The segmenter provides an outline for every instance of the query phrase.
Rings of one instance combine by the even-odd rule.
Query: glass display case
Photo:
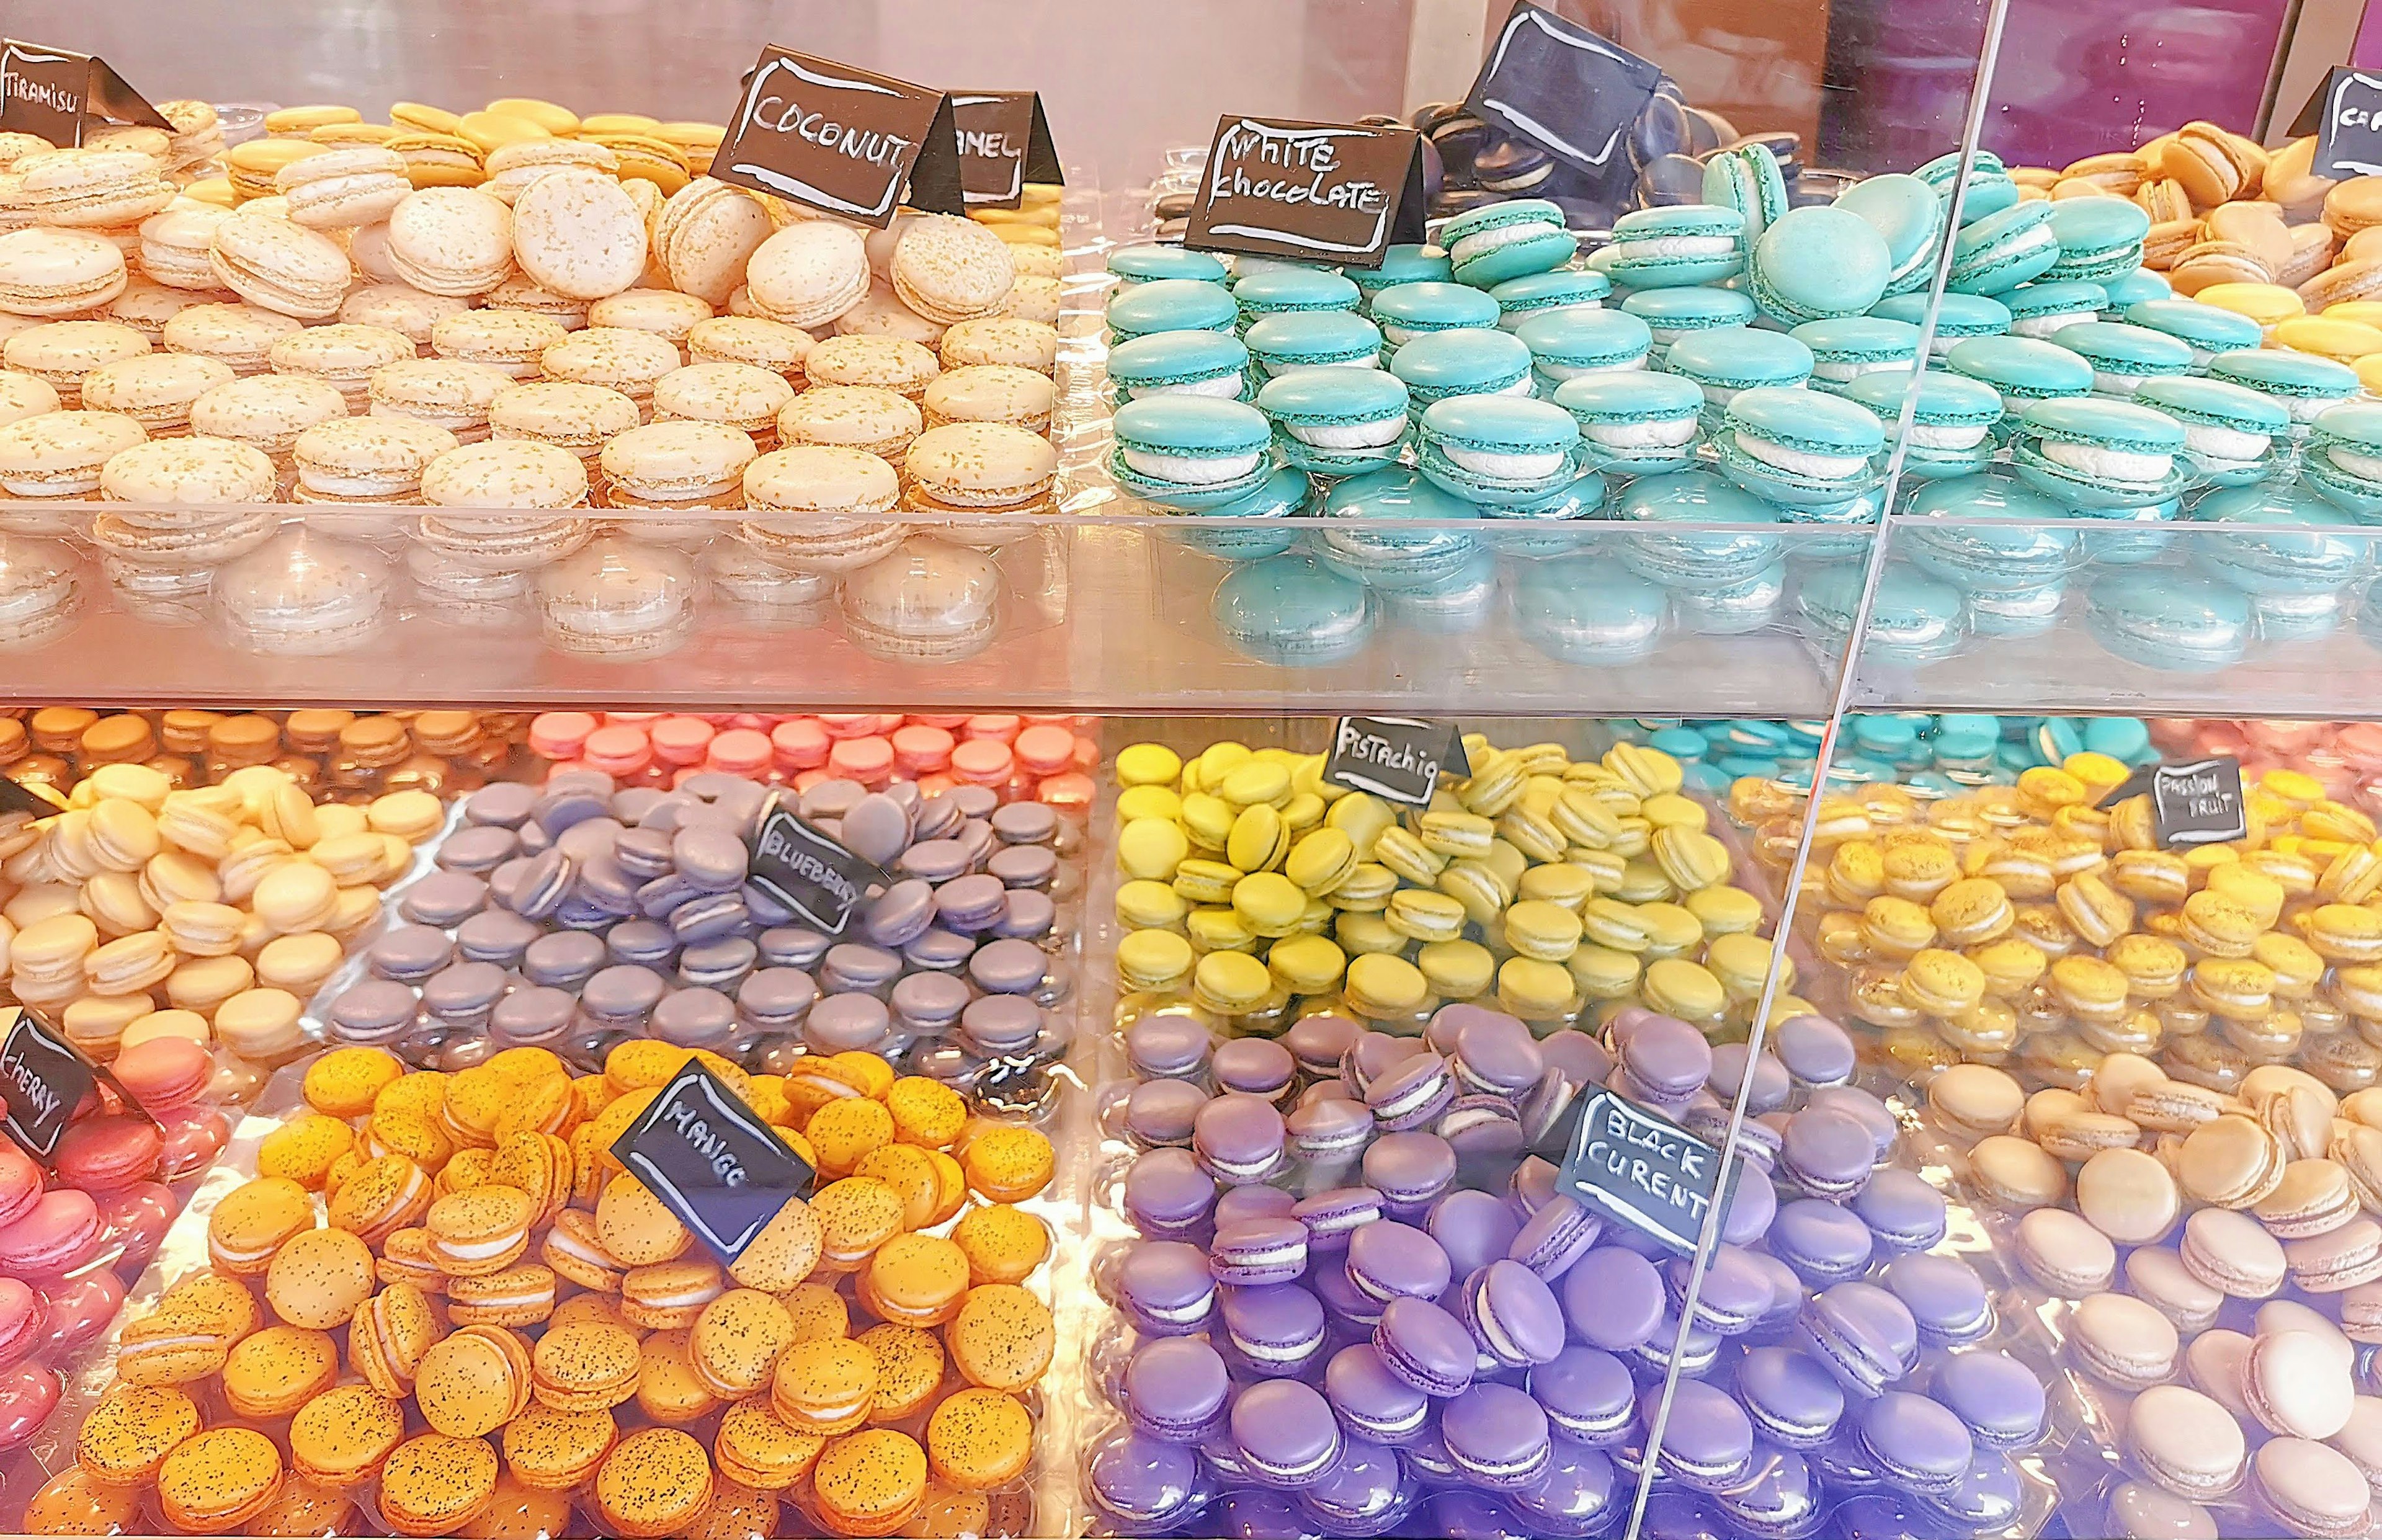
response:
[[[2371,1534],[2382,1526],[2382,747],[2374,519],[2382,482],[2382,177],[2327,177],[2270,82],[2342,28],[2272,6],[2172,13],[2142,67],[2130,19],[1978,0],[1761,9],[1711,0],[813,6],[79,7],[32,3],[9,18],[0,115],[0,1528],[31,1534],[1971,1537]],[[1038,93],[1061,176],[998,195],[846,223],[820,184],[738,148],[746,67],[776,43],[808,88]],[[1394,239],[1331,266],[1202,242],[1218,118],[1387,139],[1418,165]],[[162,113],[34,136],[49,46],[96,55]]]

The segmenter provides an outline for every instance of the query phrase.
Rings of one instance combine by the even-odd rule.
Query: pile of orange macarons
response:
[[[338,1047],[305,1066],[302,1107],[255,1148],[256,1176],[224,1193],[207,1221],[208,1265],[179,1279],[121,1326],[113,1383],[80,1424],[75,1461],[29,1501],[27,1533],[313,1534],[380,1530],[396,1534],[745,1535],[802,1527],[836,1534],[1017,1533],[1029,1522],[1035,1387],[1056,1351],[1053,1314],[1036,1283],[1052,1249],[1049,1227],[1025,1208],[1054,1179],[1051,1143],[1033,1128],[984,1121],[953,1091],[861,1052],[813,1057],[788,1076],[753,1075],[702,1051],[641,1039],[614,1049],[600,1074],[577,1075],[544,1048],[513,1048],[456,1073],[413,1072],[378,1047]],[[811,1200],[793,1200],[725,1267],[609,1150],[691,1057],[699,1058],[818,1171]]]

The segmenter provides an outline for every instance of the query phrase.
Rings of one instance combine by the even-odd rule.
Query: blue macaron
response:
[[[1883,236],[1860,215],[1827,204],[1795,208],[1769,225],[1752,247],[1747,270],[1753,299],[1765,314],[1784,325],[1863,314],[1884,296],[1892,270],[1891,253]]]
[[[1962,594],[1956,587],[1925,574],[1907,561],[1888,559],[1878,573],[1860,643],[1865,659],[1901,666],[1940,659],[1958,650],[1964,635]],[[1859,616],[1867,574],[1862,563],[1834,564],[1801,576],[1795,601],[1797,618],[1811,642],[1831,653],[1843,650]]]
[[[1947,287],[1957,293],[1995,296],[2043,275],[2059,260],[2060,245],[2049,224],[2050,205],[2044,202],[2021,202],[1963,225],[1956,238]]]
[[[2129,398],[2149,379],[2186,376],[2192,371],[2192,350],[2187,343],[2160,332],[2127,324],[2095,321],[2062,328],[2054,342],[2079,355],[2093,368],[2095,393],[2122,399]]]
[[[1496,328],[1502,316],[1497,301],[1482,289],[1449,281],[1418,281],[1381,289],[1374,294],[1369,313],[1381,329],[1385,346],[1393,351],[1423,336],[1444,331]]]
[[[1674,374],[1644,370],[1589,376],[1565,383],[1553,393],[1553,401],[1570,413],[1580,427],[1587,460],[1605,470],[1649,476],[1686,469],[1693,462],[1699,419],[1704,405],[1703,392],[1694,382]]]
[[[1158,332],[1121,342],[1109,351],[1106,367],[1120,402],[1150,396],[1185,394],[1246,400],[1252,392],[1249,352],[1241,340],[1226,332]]]
[[[1974,223],[2018,205],[2021,194],[1997,154],[1979,148],[1974,151],[1958,213],[1963,225]],[[1949,205],[1956,184],[1960,184],[1959,153],[1954,151],[1920,165],[1913,174],[1937,190],[1938,195]]]
[[[1480,511],[1474,502],[1445,490],[1412,469],[1394,467],[1340,481],[1326,495],[1320,538],[1321,558],[1337,572],[1384,592],[1434,588],[1455,577],[1480,548],[1475,533]]]
[[[2057,333],[2070,325],[2101,320],[2107,295],[2098,283],[2082,280],[2060,280],[2048,276],[2005,292],[1997,297],[2009,312],[2011,335],[2055,341]]]
[[[1946,365],[1952,373],[1988,385],[2002,397],[2007,414],[1995,429],[1996,436],[2006,438],[2015,430],[2014,415],[2031,402],[2087,397],[2093,392],[2093,367],[2077,354],[2050,341],[2001,336],[1974,337],[1956,344],[1946,357]]]
[[[2138,301],[2127,307],[2118,320],[2167,335],[2186,343],[2192,350],[2192,372],[2204,373],[2216,355],[2238,349],[2261,348],[2265,336],[2257,321],[2239,312],[2189,299],[2160,299]]]
[[[1224,263],[1213,254],[1168,244],[1147,244],[1118,247],[1109,253],[1105,269],[1118,279],[1120,289],[1164,278],[1223,284],[1228,276]]]
[[[1837,197],[1834,206],[1865,219],[1886,243],[1891,265],[1885,291],[1888,295],[1908,293],[1927,286],[1946,232],[1946,212],[1934,188],[1917,177],[1905,174],[1883,174],[1859,180]]]
[[[1919,481],[1963,476],[1981,470],[1990,461],[1995,448],[1993,428],[2002,420],[2004,409],[2000,394],[1985,383],[1942,370],[1931,370],[1917,378],[1909,431],[1901,446],[1904,476]],[[1843,388],[1844,397],[1875,414],[1889,437],[1900,433],[1906,400],[1913,392],[1913,371],[1906,368],[1866,373]]]
[[[1141,398],[1121,405],[1111,418],[1115,444],[1110,458],[1110,472],[1123,488],[1145,500],[1170,507],[1197,508],[1230,502],[1256,489],[1272,469],[1267,453],[1271,427],[1262,411],[1243,402],[1179,395]]]
[[[2382,517],[2382,405],[2351,404],[2331,407],[2315,418],[2307,439],[2303,466],[2308,482],[2324,498],[2366,520]]]
[[[1553,202],[1537,199],[1514,199],[1472,210],[1453,218],[1440,232],[1440,240],[1449,252],[1455,280],[1485,289],[1509,279],[1566,266],[1577,251],[1578,241],[1566,227],[1562,207]]]
[[[1705,588],[1746,582],[1778,563],[1784,552],[1781,510],[1709,471],[1692,470],[1667,475],[1641,477],[1625,488],[1613,508],[1615,520],[1644,527],[1631,532],[1617,551],[1623,565],[1639,576],[1669,588]]]
[[[1579,426],[1566,410],[1552,402],[1519,397],[1476,396],[1443,399],[1422,411],[1418,426],[1421,471],[1442,489],[1477,503],[1507,505],[1537,502],[1569,483],[1578,472],[1581,454]]]
[[[1410,389],[1416,416],[1435,401],[1460,395],[1522,395],[1530,393],[1532,359],[1529,348],[1517,336],[1492,328],[1455,330],[1418,336],[1401,347],[1388,367]]]
[[[2332,360],[2277,348],[2253,348],[2221,353],[2207,361],[2206,376],[2254,390],[2283,406],[2290,417],[2293,440],[2304,439],[2312,422],[2327,409],[2354,400],[2363,391],[2356,372]]]
[[[1741,214],[1741,236],[1747,246],[1757,240],[1770,223],[1784,215],[1791,204],[1778,160],[1766,144],[1745,143],[1716,151],[1705,160],[1701,193],[1706,203],[1728,208]]]
[[[1577,269],[1564,269],[1507,280],[1488,292],[1499,306],[1498,326],[1511,331],[1537,316],[1570,310],[1601,308],[1612,294],[1613,286],[1606,275]]]
[[[1622,311],[1596,309],[1558,311],[1529,320],[1513,333],[1529,348],[1539,387],[1550,395],[1566,381],[1603,373],[1645,369],[1651,345],[1651,332],[1643,321]]]
[[[2181,424],[2148,407],[2099,398],[2035,401],[2024,409],[2012,446],[2012,462],[2022,480],[2072,509],[2113,509],[2135,507],[2177,496],[2191,476],[2181,458],[2186,440]]]
[[[1816,390],[1842,394],[1851,383],[1866,373],[1909,368],[1915,364],[1920,338],[1919,329],[1906,323],[1869,316],[1809,321],[1791,328],[1789,335],[1811,349],[1815,361],[1810,385]]]
[[[2131,319],[2123,312],[2132,305],[2147,301],[2170,299],[2174,298],[2172,286],[2164,274],[2144,267],[2137,267],[2103,283],[2110,298],[2110,311],[2105,314],[2105,319]]]
[[[1197,279],[1160,278],[1143,282],[1111,298],[1104,312],[1111,344],[1151,334],[1179,331],[1233,331],[1241,313],[1229,290],[1221,284]]]
[[[1673,343],[1688,333],[1750,324],[1759,313],[1750,297],[1739,289],[1699,286],[1687,287],[1634,292],[1622,299],[1619,309],[1647,323],[1652,336],[1651,361],[1659,367]]]
[[[1353,281],[1336,272],[1319,267],[1272,269],[1238,277],[1230,287],[1241,313],[1244,327],[1267,316],[1327,312],[1356,312],[1359,307],[1361,292]]]
[[[2152,223],[2148,213],[2127,198],[2085,197],[2058,200],[2050,204],[2049,225],[2061,251],[2058,259],[2044,275],[2053,279],[2078,279],[2096,282],[2118,277],[2141,265],[2144,239]]]
[[[1369,310],[1374,296],[1386,288],[1415,282],[1446,282],[1452,279],[1452,263],[1444,249],[1427,244],[1399,243],[1388,247],[1378,268],[1349,268],[1343,274],[1357,285]]]
[[[1182,520],[1177,535],[1185,546],[1206,555],[1234,561],[1252,560],[1290,551],[1304,533],[1300,516],[1314,512],[1316,487],[1305,472],[1290,465],[1276,468],[1257,488],[1239,498],[1194,511],[1201,517]],[[1270,525],[1242,526],[1219,520],[1270,520]]]
[[[1958,343],[1979,337],[2003,336],[2009,332],[2013,317],[2007,307],[1992,297],[1946,293],[1934,308],[1934,328],[1930,341],[1931,357],[1942,359]],[[1931,308],[1926,294],[1903,293],[1886,297],[1871,309],[1873,316],[1924,326]]]
[[[1722,471],[1735,483],[1770,502],[1791,506],[1839,504],[1877,483],[1885,434],[1877,417],[1858,404],[1806,389],[1762,387],[1740,391],[1727,404],[1717,443]]]
[[[1402,381],[1384,371],[1341,367],[1312,367],[1288,370],[1272,377],[1259,393],[1255,404],[1274,423],[1276,446],[1283,460],[1305,471],[1328,475],[1350,475],[1382,468],[1395,461],[1408,428],[1409,393]]]
[[[1796,386],[1808,383],[1815,361],[1808,346],[1786,334],[1741,326],[1690,333],[1673,342],[1664,363],[1667,371],[1696,382],[1713,409],[1725,408],[1736,391],[1764,386]]]
[[[2065,581],[2079,554],[2078,535],[2063,522],[2070,517],[2064,506],[2007,474],[1983,474],[1935,481],[1918,488],[1905,509],[1911,517],[1897,526],[1910,560],[1923,572],[1954,585],[1966,596],[1970,629],[1981,635],[2031,635],[2051,627],[2066,593]]]
[[[1718,284],[1744,271],[1747,220],[1737,210],[1712,203],[1674,205],[1632,211],[1615,221],[1612,245],[1607,249],[1602,269],[1613,281],[1639,290]]]
[[[2227,667],[2242,658],[2252,633],[2252,611],[2247,596],[2239,590],[2212,579],[2174,572],[2159,567],[2110,571],[2095,581],[2087,593],[2085,614],[2088,629],[2104,647],[2121,659],[2162,672],[2206,673]]]
[[[2192,523],[2229,527],[2222,536],[2196,536],[2182,543],[2196,568],[2250,596],[2257,634],[2265,640],[2301,639],[2326,634],[2336,627],[2351,587],[2368,570],[2371,543],[2362,532],[2357,514],[2303,487],[2267,484],[2219,490],[2195,500],[2189,516]]]
[[[1220,632],[1234,648],[1261,662],[1288,666],[1309,666],[1340,660],[1364,648],[1376,625],[1376,605],[1368,588],[1310,557],[1285,554],[1243,564],[1222,580],[1210,602],[1209,612]]]
[[[1592,665],[1618,664],[1640,658],[1652,651],[1660,639],[1669,601],[1663,587],[1617,569],[1601,555],[1580,555],[1527,563],[1510,594],[1509,608],[1516,630],[1534,648],[1558,661]]]
[[[2134,403],[2160,410],[2184,428],[2186,457],[2202,480],[2220,487],[2246,486],[2265,479],[2276,470],[2275,441],[2288,438],[2289,413],[2277,403],[2247,388],[2218,380],[2179,376],[2147,381],[2134,393]]]
[[[1335,365],[1372,368],[1378,366],[1381,336],[1374,323],[1350,310],[1282,313],[1266,316],[1250,325],[1243,336],[1260,380],[1281,372],[1297,368]]]

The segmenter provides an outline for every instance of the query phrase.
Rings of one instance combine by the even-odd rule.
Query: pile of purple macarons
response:
[[[1093,1367],[1123,1422],[1086,1450],[1086,1492],[1110,1534],[1594,1535],[1621,1522],[1651,1474],[1650,1534],[1798,1538],[1837,1520],[1934,1534],[1986,1534],[2012,1523],[2025,1497],[2012,1457],[2042,1436],[2045,1394],[2032,1372],[1986,1344],[2000,1329],[1984,1283],[1943,1243],[1947,1206],[1927,1182],[1889,1164],[1898,1127],[1884,1103],[1852,1085],[1855,1048],[1840,1027],[1817,1016],[1784,1021],[1758,1057],[1638,1006],[1617,1012],[1598,1037],[1572,1029],[1538,1040],[1516,1017],[1464,1003],[1442,1008],[1420,1038],[1396,1038],[1329,1013],[1305,1016],[1280,1037],[1211,1041],[1206,1017],[1180,1007],[1139,1016],[1122,1033],[1139,1082],[1107,1105],[1105,1131],[1135,1147],[1114,1192],[1136,1239],[1095,1262],[1095,1279],[1129,1325],[1102,1342]],[[1741,1086],[1748,1099],[1737,1173],[1715,1250],[1691,1302],[1691,1260],[1564,1191],[1558,1166],[1581,1094],[1601,1084],[1718,1143]],[[1648,1449],[1674,1362],[1678,1369],[1660,1446]]]
[[[864,898],[837,937],[813,928],[751,877],[749,840],[770,788],[732,775],[698,773],[672,790],[616,787],[602,773],[569,768],[544,784],[496,783],[472,792],[425,874],[397,895],[398,923],[370,944],[362,976],[327,1002],[327,1032],[339,1043],[384,1045],[423,1068],[459,1069],[510,1045],[544,1045],[592,1069],[619,1041],[649,1036],[719,1052],[755,1070],[778,1070],[804,1052],[873,1051],[953,1084],[1016,1089],[1065,1046],[1065,1013],[1051,1008],[1072,992],[1072,965],[1059,955],[1079,923],[1082,833],[1040,801],[1001,803],[992,790],[963,785],[928,797],[907,782],[874,793],[847,779],[817,782],[792,802],[799,815],[893,879]]]

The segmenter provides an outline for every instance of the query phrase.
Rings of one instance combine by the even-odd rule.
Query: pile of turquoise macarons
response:
[[[2089,750],[2139,767],[2161,757],[2145,722],[2137,718],[1907,713],[1847,715],[1830,760],[1829,785],[1844,788],[1872,784],[1902,784],[1923,797],[1951,796],[1981,786],[2012,784],[2028,768],[2063,764],[2071,754]],[[1611,718],[1601,725],[1617,739],[1648,744],[1678,761],[1689,788],[1719,796],[1739,778],[1753,777],[1807,793],[1814,775],[1826,724],[1816,720],[1757,718],[1691,720],[1677,718]]]
[[[2256,321],[2174,295],[2141,261],[2149,216],[2122,198],[2028,200],[1991,153],[1954,157],[1856,183],[1833,203],[1791,208],[1774,157],[1756,143],[1713,156],[1701,203],[1633,211],[1584,259],[1553,202],[1516,199],[1451,219],[1431,247],[1395,246],[1377,271],[1213,256],[1170,247],[1128,247],[1111,253],[1108,374],[1116,393],[1112,479],[1145,504],[1231,520],[1187,537],[1211,554],[1280,568],[1228,577],[1215,609],[1234,639],[1284,661],[1325,661],[1362,646],[1379,615],[1446,629],[1476,622],[1495,601],[1495,554],[1529,557],[1504,583],[1517,629],[1553,656],[1599,663],[1642,655],[1668,630],[1750,631],[1786,613],[1815,645],[1842,647],[1865,592],[1860,544],[1752,530],[1633,538],[1601,549],[1622,559],[1573,570],[1588,541],[1552,526],[1581,519],[1761,526],[1868,524],[1879,519],[1897,440],[1905,511],[1963,524],[1914,539],[1876,590],[1866,643],[1889,664],[1946,656],[1971,636],[2024,635],[2055,626],[2072,571],[2091,564],[2140,568],[2170,549],[2132,526],[2179,519],[2297,529],[2382,521],[2382,413],[2341,364],[2265,347]],[[2294,544],[2190,544],[2189,572],[2127,570],[2087,617],[2112,651],[2162,667],[2222,666],[2255,635],[2314,635],[2364,575],[2363,544],[2339,584],[2330,561],[2311,580]],[[1323,590],[1338,598],[1320,637],[1266,625],[1258,610]],[[2239,638],[2175,617],[2178,583],[2183,609],[2241,610]],[[1930,286],[1949,241],[1947,290],[1931,316]],[[2098,615],[2131,605],[2155,617],[2104,626]],[[1457,528],[1387,532],[1388,519]]]

